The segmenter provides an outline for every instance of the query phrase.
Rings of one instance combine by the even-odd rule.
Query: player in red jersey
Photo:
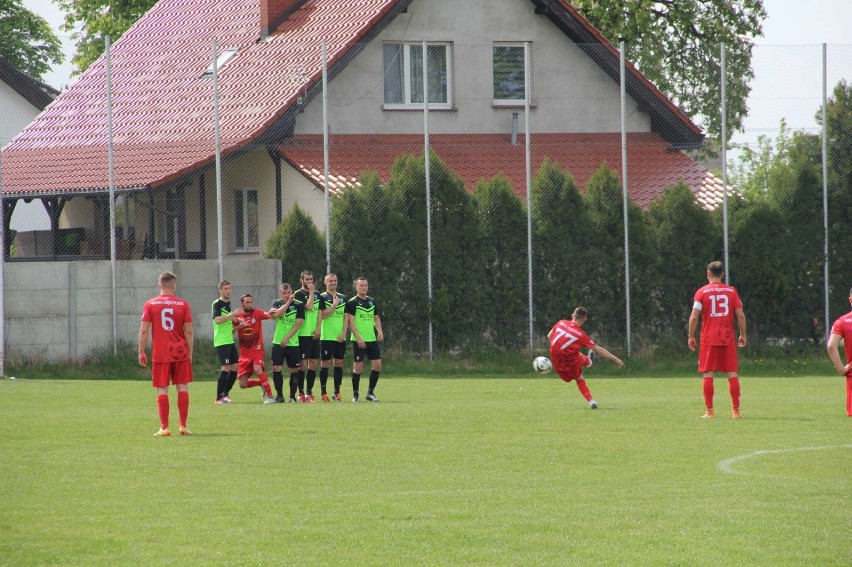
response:
[[[597,409],[598,405],[592,396],[583,376],[582,369],[592,366],[592,359],[580,352],[580,347],[585,347],[598,354],[612,361],[619,367],[624,367],[623,361],[601,346],[595,344],[587,334],[581,328],[588,318],[588,311],[583,307],[577,307],[572,314],[572,321],[560,320],[553,327],[547,336],[550,342],[550,358],[555,371],[563,381],[568,382],[575,380],[578,389],[589,404],[591,409]]]
[[[138,361],[141,366],[147,366],[146,348],[150,329],[152,338],[151,360],[152,364],[152,382],[157,391],[157,405],[162,427],[154,436],[169,436],[169,405],[168,388],[170,383],[175,385],[177,392],[177,402],[179,414],[180,435],[188,435],[187,422],[189,403],[188,384],[193,380],[192,373],[193,327],[191,310],[187,301],[174,296],[178,280],[173,273],[165,272],[159,275],[158,286],[162,294],[147,301],[144,305],[138,343]]]
[[[268,378],[265,372],[265,353],[262,328],[262,321],[270,319],[270,315],[262,310],[253,308],[253,297],[249,294],[245,294],[240,298],[242,309],[241,322],[237,327],[240,351],[238,365],[238,376],[241,390],[258,386],[262,387],[265,394],[263,403],[277,403],[272,393]],[[259,378],[249,378],[255,373]]]
[[[838,373],[846,378],[846,408],[848,417],[852,417],[852,312],[849,312],[836,320],[832,326],[827,345],[828,354]],[[845,349],[845,355],[847,363],[844,366],[838,350],[841,341],[843,341]],[[850,289],[849,301],[852,305],[852,289]]]
[[[708,265],[706,274],[709,282],[695,293],[693,306],[688,325],[688,347],[694,352],[696,348],[695,333],[697,329],[699,317],[701,317],[701,328],[698,371],[703,374],[703,389],[706,411],[702,418],[714,418],[713,400],[714,392],[713,378],[716,372],[726,372],[729,383],[729,391],[732,401],[732,415],[734,419],[740,419],[740,385],[738,377],[738,364],[737,345],[743,348],[746,344],[746,320],[741,300],[735,288],[722,282],[724,270],[722,262],[714,261]],[[739,330],[739,338],[735,341],[734,321],[735,317]]]

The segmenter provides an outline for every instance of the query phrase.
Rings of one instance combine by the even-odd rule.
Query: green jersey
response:
[[[363,299],[357,296],[355,296],[346,303],[345,313],[353,316],[354,323],[362,339],[366,342],[373,342],[377,341],[374,321],[377,307],[374,299],[368,296]],[[356,341],[355,333],[351,333],[351,340]]]
[[[309,296],[309,292],[299,288],[294,294],[294,300],[301,302],[305,309],[305,319],[303,324],[298,333],[299,336],[313,336],[317,326],[318,315],[320,308],[320,293],[314,289],[314,298],[312,308],[308,311],[307,306]]]
[[[215,320],[216,317],[225,316],[231,313],[231,306],[230,301],[225,301],[219,298],[212,303],[212,312],[214,333],[213,337],[214,347],[232,344],[234,344],[233,325],[232,320],[228,320],[218,323]]]
[[[304,320],[304,305],[294,299],[290,304],[287,309],[280,317],[276,319],[273,341],[273,345],[280,345],[284,339],[291,330],[298,320]],[[299,332],[292,334],[285,346],[299,346]],[[284,302],[280,299],[276,299],[272,304],[272,308],[277,309],[283,306]]]
[[[344,313],[347,300],[346,296],[338,292],[335,292],[340,301],[333,312],[322,320],[321,327],[321,340],[336,340],[343,331],[344,319]],[[327,291],[320,296],[321,300],[320,310],[324,310],[330,308],[333,302],[333,295]]]

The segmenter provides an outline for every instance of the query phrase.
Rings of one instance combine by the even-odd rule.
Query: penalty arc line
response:
[[[845,445],[806,447],[785,449],[773,450],[761,450],[746,454],[733,457],[719,462],[716,467],[720,472],[728,474],[736,474],[747,475],[751,473],[737,471],[732,467],[736,463],[754,457],[766,455],[802,451],[812,451],[841,448],[852,448],[852,444]]]

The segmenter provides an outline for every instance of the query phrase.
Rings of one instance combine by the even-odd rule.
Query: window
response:
[[[258,225],[258,194],[257,190],[235,190],[235,250],[238,251],[257,251],[259,248]]]
[[[220,73],[227,62],[237,53],[238,49],[236,48],[227,48],[217,57],[216,64],[216,69],[217,73]],[[212,77],[214,69],[212,62],[207,68],[202,75],[202,78]]]
[[[384,51],[384,91],[386,108],[422,108],[424,100],[423,85],[423,50],[422,43],[388,43],[383,45]],[[451,85],[450,44],[442,43],[427,43],[428,69],[428,95],[430,108],[451,108]]]
[[[493,95],[495,104],[505,104],[514,105],[525,104],[526,99],[525,86],[525,48],[523,44],[494,44],[493,49]]]
[[[163,220],[162,227],[163,232],[161,240],[164,252],[174,252],[176,239],[175,236],[178,229],[178,219],[177,212],[180,205],[180,196],[177,189],[169,189],[165,194],[165,209],[162,216]]]

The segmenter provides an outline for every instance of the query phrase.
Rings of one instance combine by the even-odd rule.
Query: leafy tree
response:
[[[0,0],[0,57],[17,69],[37,79],[41,79],[53,64],[60,64],[63,60],[60,41],[45,20],[23,6],[21,0]]]
[[[740,129],[747,111],[746,100],[750,90],[749,83],[754,76],[751,64],[753,39],[762,35],[762,22],[766,16],[762,0],[707,0],[703,1],[649,0],[572,0],[571,4],[612,42],[625,41],[626,57],[640,69],[645,76],[690,116],[701,117],[709,134],[718,137],[721,131],[720,108],[720,45],[726,44],[728,132]]]
[[[110,37],[113,43],[118,39],[155,4],[157,0],[54,0],[66,14],[62,30],[72,33],[72,37],[76,42],[76,51],[72,59],[77,74],[82,73],[105,52],[106,36]]]
[[[528,337],[527,255],[523,253],[527,247],[527,231],[526,214],[508,179],[503,176],[497,176],[489,180],[480,181],[473,192],[473,201],[478,219],[477,228],[479,245],[475,247],[477,260],[467,265],[481,269],[483,273],[477,287],[484,293],[467,295],[479,306],[488,305],[489,309],[479,309],[469,315],[481,324],[480,334],[488,339],[491,344],[501,347],[517,348],[525,344]]]
[[[317,265],[325,256],[324,239],[309,215],[296,205],[293,209],[282,221],[267,241],[265,255],[268,258],[280,259],[282,263],[282,273],[285,280],[291,283],[296,290],[299,286],[299,277],[302,270],[310,269],[316,274],[322,274],[317,269],[322,267]]]

